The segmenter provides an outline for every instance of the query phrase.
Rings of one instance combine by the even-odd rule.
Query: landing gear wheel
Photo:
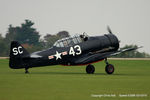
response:
[[[92,65],[88,65],[86,68],[87,75],[88,74],[94,74],[95,70],[95,67]]]
[[[105,68],[106,73],[108,74],[112,74],[114,71],[114,66],[111,64],[107,64]]]

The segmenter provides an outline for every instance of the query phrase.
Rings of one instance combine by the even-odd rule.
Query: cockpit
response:
[[[81,35],[76,35],[76,36],[64,38],[61,39],[56,41],[54,44],[55,47],[67,47],[72,46],[76,44],[78,44],[84,41],[83,36]]]

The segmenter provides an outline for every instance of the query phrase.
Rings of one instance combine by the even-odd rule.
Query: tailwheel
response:
[[[29,73],[28,68],[25,68],[25,74],[28,74]]]
[[[107,64],[105,68],[106,73],[108,74],[112,74],[114,71],[114,66],[111,64]]]
[[[88,66],[87,64],[86,70],[87,74],[93,74],[95,71],[95,67],[94,66],[89,64]]]

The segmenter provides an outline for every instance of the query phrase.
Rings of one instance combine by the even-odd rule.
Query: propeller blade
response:
[[[110,34],[113,34],[109,26],[107,26],[107,29]]]

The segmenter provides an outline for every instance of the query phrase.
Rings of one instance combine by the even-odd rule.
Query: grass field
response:
[[[105,64],[104,62],[94,63],[96,70],[95,74],[91,75],[85,73],[85,66],[54,66],[34,68],[29,69],[30,73],[31,74],[24,74],[24,69],[20,69],[16,70],[10,69],[8,65],[8,60],[4,59],[0,59],[0,100],[100,100],[98,99],[107,100],[142,100],[150,100],[150,62],[148,59],[147,61],[141,60],[109,60],[110,63],[115,65],[115,73],[112,75],[107,75],[104,70],[105,68]],[[147,96],[142,97],[132,96],[121,97],[119,96],[120,94],[129,95],[133,94],[138,95],[146,94]],[[101,97],[93,97],[93,95],[105,95],[105,96]],[[106,95],[110,95],[112,94],[116,95],[114,96],[116,97],[110,97],[106,96]]]

